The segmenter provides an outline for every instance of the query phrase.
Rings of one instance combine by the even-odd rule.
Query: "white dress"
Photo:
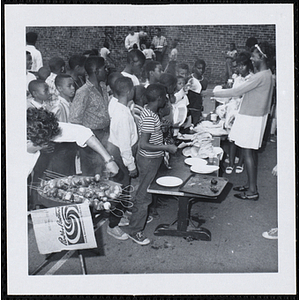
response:
[[[234,141],[237,146],[248,149],[258,149],[261,147],[268,116],[268,114],[261,116],[252,116],[237,114],[234,123],[230,132],[229,139]]]

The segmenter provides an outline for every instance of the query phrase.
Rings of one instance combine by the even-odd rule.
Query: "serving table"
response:
[[[190,166],[184,163],[186,157],[182,155],[181,151],[179,151],[174,155],[172,156],[170,161],[171,169],[167,169],[163,164],[159,169],[153,181],[148,187],[147,192],[151,193],[153,197],[157,197],[160,195],[167,195],[172,196],[178,199],[178,208],[177,219],[176,221],[171,224],[160,224],[155,230],[154,234],[160,236],[167,235],[171,236],[190,237],[194,238],[194,239],[210,241],[211,239],[211,234],[209,230],[202,227],[190,229],[189,226],[189,218],[190,220],[189,212],[190,204],[192,200],[215,202],[221,202],[227,195],[232,185],[228,183],[227,179],[222,179],[224,183],[219,192],[214,195],[211,193],[204,195],[197,194],[193,192],[189,193],[184,185],[191,177],[194,173],[190,170]],[[183,180],[183,184],[175,187],[168,186],[164,186],[157,184],[156,180],[163,176],[175,176]],[[216,171],[212,173],[205,175],[209,180],[213,178],[217,180],[220,172]],[[213,146],[218,147],[220,144],[220,138],[216,136],[213,140]],[[207,163],[210,164],[219,165],[219,161],[218,159],[211,163]],[[177,221],[177,229],[172,226]]]

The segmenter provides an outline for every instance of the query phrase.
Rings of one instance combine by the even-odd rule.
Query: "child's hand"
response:
[[[166,145],[166,147],[167,149],[165,150],[173,154],[176,153],[177,149],[177,146],[176,146],[172,144],[173,145]]]
[[[129,172],[129,176],[133,178],[137,177],[138,173],[137,174],[137,169],[135,168],[134,170],[130,171]]]

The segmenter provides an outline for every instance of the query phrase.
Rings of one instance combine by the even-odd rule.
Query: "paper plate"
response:
[[[187,147],[182,150],[182,154],[186,157],[188,157],[192,156],[191,151],[191,147]]]
[[[187,158],[183,161],[187,164],[191,166],[194,165],[196,166],[205,165],[207,164],[207,161],[203,159],[195,157],[196,158]]]
[[[191,171],[196,173],[203,174],[209,174],[213,172],[218,170],[219,168],[219,166],[209,165],[198,166],[192,165],[190,168]]]
[[[183,183],[182,179],[179,178],[174,176],[165,176],[158,178],[156,181],[156,183],[162,186],[171,187],[175,187],[181,185]]]

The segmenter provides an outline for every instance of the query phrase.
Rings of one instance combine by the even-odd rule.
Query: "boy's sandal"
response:
[[[236,186],[238,187],[234,187],[233,190],[236,191],[243,192],[248,191],[249,187],[243,186]]]
[[[252,195],[247,195],[246,193],[234,194],[235,197],[240,199],[245,200],[257,201],[259,198],[259,194],[258,192]]]
[[[228,166],[228,168],[227,166],[225,170],[226,174],[231,174],[233,170],[233,167]]]
[[[236,168],[235,172],[238,173],[242,173],[244,169],[243,166],[236,166]]]

